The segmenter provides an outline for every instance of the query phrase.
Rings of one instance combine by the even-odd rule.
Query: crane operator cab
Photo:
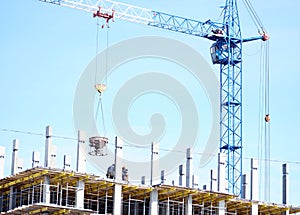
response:
[[[210,49],[212,62],[214,64],[222,64],[227,61],[227,59],[225,55],[223,54],[224,50],[224,48],[226,49],[227,44],[224,44],[222,48],[220,48],[220,44],[216,42],[216,43],[213,44]]]

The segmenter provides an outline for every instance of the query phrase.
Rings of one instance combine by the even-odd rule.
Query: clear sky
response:
[[[0,8],[1,35],[0,70],[0,96],[1,100],[0,125],[0,145],[6,147],[5,175],[10,175],[10,166],[12,142],[17,137],[20,141],[20,155],[24,160],[24,169],[29,168],[31,163],[31,152],[35,150],[40,151],[42,159],[44,154],[44,136],[2,131],[8,129],[44,134],[45,125],[53,125],[55,135],[67,137],[76,137],[73,121],[73,105],[75,93],[81,75],[96,53],[96,21],[91,14],[36,1],[4,1]],[[271,201],[281,203],[281,165],[285,162],[290,162],[290,200],[293,205],[300,205],[300,164],[299,154],[300,127],[298,120],[300,70],[298,66],[298,52],[300,46],[297,40],[300,38],[299,13],[300,2],[292,0],[282,1],[265,1],[253,0],[251,1],[267,31],[270,35],[270,103],[271,127]],[[263,119],[258,119],[260,55],[261,41],[245,44],[243,51],[244,60],[243,69],[243,117],[244,171],[249,173],[250,157],[258,157],[258,122]],[[206,102],[201,103],[201,99],[206,95],[192,78],[178,73],[181,68],[168,62],[152,62],[150,58],[143,61],[129,62],[118,69],[126,71],[120,75],[113,74],[108,80],[108,90],[113,89],[107,102],[103,102],[106,116],[107,132],[110,137],[116,136],[111,121],[111,105],[115,94],[126,81],[140,72],[160,72],[169,68],[169,74],[187,85],[197,105],[201,106],[199,114],[205,120],[210,111]],[[192,47],[205,58],[218,77],[218,67],[211,64],[209,50],[211,42],[204,39],[153,28],[124,21],[116,20],[110,27],[108,44],[112,45],[127,39],[143,36],[160,36],[178,40]],[[130,0],[125,3],[203,21],[218,19],[224,0],[210,0],[168,1],[164,0],[144,1]],[[132,106],[128,116],[133,129],[139,133],[147,133],[149,129],[149,121],[151,114],[161,111],[169,125],[173,124],[173,120],[180,119],[180,115],[174,117],[172,113],[178,114],[175,106],[161,96],[156,94],[141,96]],[[59,147],[58,162],[62,167],[62,156],[69,153],[73,158],[73,168],[75,164],[76,141],[56,137],[54,143]],[[245,36],[256,36],[257,32],[242,2],[239,1],[242,32]],[[217,167],[214,160],[201,171],[197,167],[199,157],[195,156],[194,171],[200,174],[200,185],[208,183],[209,169]],[[107,29],[100,29],[99,34],[99,51],[106,48],[107,36]],[[198,152],[202,151],[209,132],[204,125],[204,131],[199,136]],[[174,133],[166,139],[172,141],[179,128],[171,125],[168,131]],[[124,156],[132,159],[134,153],[128,149]],[[87,168],[96,175],[98,170],[91,165]],[[160,148],[173,148],[166,143]],[[144,157],[136,156],[136,160]]]

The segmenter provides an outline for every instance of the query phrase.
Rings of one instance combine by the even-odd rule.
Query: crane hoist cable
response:
[[[263,182],[264,189],[261,189],[262,184],[260,184],[260,190],[264,190],[264,197],[265,201],[270,201],[270,123],[269,90],[270,86],[269,85],[270,74],[269,67],[269,41],[265,41],[267,42],[262,43],[261,47],[260,66],[260,73],[259,96],[259,115],[258,120],[259,118],[258,135],[258,156],[259,160],[265,161],[263,166],[263,162],[259,162],[259,169],[260,175],[263,175],[264,183]],[[264,175],[263,173],[263,167],[264,166]]]
[[[107,78],[108,62],[108,58],[109,42],[108,37],[109,39],[109,28],[107,24],[106,43],[105,56],[104,75],[104,79],[100,81],[102,82],[99,84],[97,79],[98,75],[98,62],[99,42],[99,19],[97,19],[97,24],[96,43],[96,53],[95,78],[95,87],[99,94],[99,97],[96,112],[95,116],[96,120],[97,120],[99,112],[99,108],[100,108],[101,114],[101,118],[103,131],[104,135],[106,135],[105,120],[104,115],[103,104],[102,95],[105,90],[106,90],[107,86]],[[102,25],[102,30],[104,27],[104,25]]]
[[[263,40],[265,41],[269,39],[269,37],[259,17],[254,8],[249,0],[243,0],[243,2],[250,16],[258,31],[258,33],[264,36]]]

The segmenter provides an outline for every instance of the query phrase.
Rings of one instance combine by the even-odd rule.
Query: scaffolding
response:
[[[230,215],[251,214],[251,210],[252,204],[258,204],[258,214],[280,214],[288,209],[290,214],[300,212],[300,208],[277,204],[270,204],[241,199],[236,196],[223,193],[214,192],[193,188],[189,188],[162,184],[153,186],[147,185],[135,185],[126,182],[122,183],[99,176],[60,169],[47,168],[41,167],[35,167],[4,178],[0,180],[0,210],[1,214],[104,214],[113,214],[114,191],[114,187],[119,184],[122,188],[121,209],[121,214],[126,215],[145,215],[150,213],[151,205],[151,192],[157,191],[158,197],[158,214],[182,215],[187,214],[188,206],[187,200],[190,196],[192,200],[192,214],[207,215],[219,214],[220,206],[221,201],[225,202],[225,214]],[[83,182],[85,186],[81,187],[79,182]],[[83,204],[79,205],[82,200]]]

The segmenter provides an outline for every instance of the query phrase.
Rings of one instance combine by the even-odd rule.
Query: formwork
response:
[[[287,211],[291,214],[300,212],[300,208],[285,205],[251,201],[250,200],[240,199],[236,196],[224,193],[214,192],[194,188],[190,188],[160,184],[154,186],[138,184],[131,184],[127,182],[118,182],[113,179],[107,179],[103,177],[91,174],[87,174],[59,169],[39,167],[35,167],[4,178],[0,180],[0,208],[1,214],[108,214],[113,214],[114,188],[116,184],[121,185],[122,189],[122,203],[121,214],[128,215],[142,215],[150,213],[151,192],[157,191],[158,195],[158,214],[169,214],[176,215],[187,214],[187,198],[192,199],[192,214],[219,214],[220,206],[221,201],[225,202],[225,214],[251,214],[251,208],[253,204],[258,204],[258,214],[282,214],[282,212]],[[83,198],[83,203],[81,207],[77,205],[80,197],[79,192],[84,192]],[[79,181],[84,183],[84,187],[77,186]]]

